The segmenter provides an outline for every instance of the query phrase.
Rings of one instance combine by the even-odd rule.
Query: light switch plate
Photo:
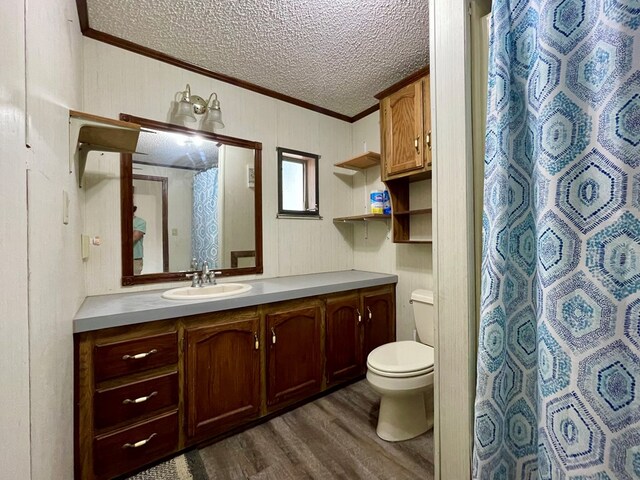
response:
[[[69,202],[70,204],[68,192],[65,190],[63,190],[63,197],[62,201],[63,205],[63,214],[62,216],[63,224],[68,225],[69,223]]]
[[[87,235],[81,235],[81,249],[82,259],[84,260],[88,259],[89,255],[89,251],[90,237]]]

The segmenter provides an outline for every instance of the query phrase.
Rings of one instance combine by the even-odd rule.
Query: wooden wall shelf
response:
[[[366,183],[366,169],[380,166],[380,161],[381,157],[379,153],[369,151],[360,154],[349,159],[335,164],[338,167],[361,172],[365,175],[365,185]],[[333,219],[334,224],[357,223],[364,224],[364,239],[368,238],[368,222],[373,221],[385,221],[393,218],[388,214],[372,214],[355,215],[342,217],[337,217]],[[389,229],[389,224],[386,228]]]
[[[357,170],[357,171],[376,166],[380,164],[380,154],[375,152],[370,151],[351,158],[342,162],[336,163],[335,166],[352,170]]]
[[[70,152],[73,152],[73,156],[70,160],[69,170],[70,174],[75,166],[79,188],[82,187],[82,182],[86,165],[87,154],[91,151],[131,153],[135,153],[141,128],[138,124],[99,116],[77,111],[69,110],[70,136]]]
[[[394,238],[394,243],[407,244],[432,244],[434,240],[395,240]]]
[[[417,209],[413,210],[403,211],[394,212],[394,215],[398,216],[409,215],[420,215],[429,214],[433,213],[431,208],[426,208],[424,209]]]
[[[372,221],[387,220],[391,218],[391,215],[377,214],[363,214],[365,215],[360,215],[334,218],[333,221],[335,223],[355,223],[368,221]]]

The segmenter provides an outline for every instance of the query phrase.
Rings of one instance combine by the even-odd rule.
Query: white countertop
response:
[[[396,275],[351,270],[272,278],[242,282],[252,285],[252,289],[240,295],[213,300],[184,301],[180,300],[168,300],[160,297],[167,289],[87,297],[76,314],[73,323],[73,332],[77,333],[113,327],[137,324],[146,322],[272,303],[276,302],[396,283],[398,279]]]

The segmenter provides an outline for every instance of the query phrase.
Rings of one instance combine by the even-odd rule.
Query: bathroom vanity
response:
[[[361,376],[365,372],[367,354],[378,346],[395,340],[395,275],[355,271],[345,271],[251,281],[252,289],[240,295],[212,301],[172,301],[161,298],[162,290],[86,298],[74,321],[75,365],[75,453],[76,479],[109,478],[134,471],[184,449],[206,443],[269,418]]]

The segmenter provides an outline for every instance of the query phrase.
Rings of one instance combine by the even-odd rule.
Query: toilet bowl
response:
[[[381,397],[378,421],[376,431],[379,437],[387,441],[401,441],[416,437],[432,428],[433,424],[433,399],[434,353],[433,346],[426,344],[433,339],[432,307],[433,303],[431,291],[419,290],[412,293],[412,302],[414,306],[414,315],[422,343],[414,341],[401,341],[385,344],[373,350],[367,358],[367,379],[372,387]],[[425,310],[425,306],[431,306]]]

